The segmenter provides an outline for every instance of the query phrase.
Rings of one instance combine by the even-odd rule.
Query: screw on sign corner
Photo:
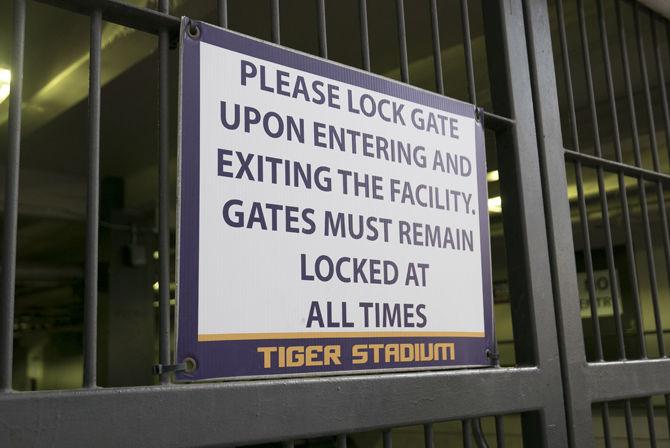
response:
[[[475,107],[474,113],[474,117],[477,122],[482,123],[483,123],[484,113],[484,109],[480,107]]]
[[[199,39],[201,33],[200,28],[196,22],[190,21],[187,26],[186,31],[189,37],[193,39]]]
[[[185,363],[185,368],[184,372],[188,374],[190,374],[194,373],[197,369],[197,363],[195,359],[191,357],[188,357],[183,360],[184,365]]]

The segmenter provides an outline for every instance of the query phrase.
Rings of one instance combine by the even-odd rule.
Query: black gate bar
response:
[[[11,391],[12,385],[15,285],[17,230],[21,134],[21,116],[23,81],[26,10],[25,0],[14,0],[13,7],[12,75],[10,87],[9,118],[8,126],[9,142],[7,150],[7,160],[5,181],[4,214],[2,241],[2,267],[0,293],[0,391]]]

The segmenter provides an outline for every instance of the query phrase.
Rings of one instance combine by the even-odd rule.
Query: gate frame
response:
[[[544,196],[554,293],[555,307],[569,442],[572,447],[595,447],[591,407],[593,403],[644,397],[660,394],[667,394],[670,389],[670,358],[594,362],[587,362],[578,297],[577,276],[570,207],[567,191],[566,160],[567,154],[563,144],[548,8],[548,0],[523,0],[526,11],[528,47],[532,74],[532,88],[535,111]]]
[[[98,388],[51,392],[0,391],[0,421],[5,429],[0,433],[0,445],[33,445],[89,446],[98,445],[181,446],[234,445],[286,440],[500,414],[522,413],[524,445],[562,447],[568,443],[558,342],[564,354],[575,338],[582,346],[574,365],[579,367],[583,355],[581,328],[576,332],[570,295],[559,286],[574,273],[563,250],[558,268],[550,266],[549,250],[566,246],[565,217],[548,207],[550,220],[546,221],[540,166],[545,169],[545,183],[550,187],[551,205],[566,211],[567,203],[561,203],[561,187],[565,202],[565,178],[552,176],[559,165],[552,159],[551,170],[547,170],[546,150],[537,151],[538,140],[543,148],[557,145],[543,133],[553,123],[541,121],[540,138],[535,134],[535,109],[529,88],[532,72],[552,67],[550,44],[538,46],[538,36],[549,36],[548,21],[531,23],[531,47],[526,46],[526,9],[541,19],[545,0],[500,0],[485,16],[486,41],[495,112],[513,119],[486,114],[489,128],[496,132],[504,204],[504,225],[518,367],[178,385],[169,384],[148,387]],[[34,0],[162,36],[168,32],[173,40],[179,28],[179,18],[142,8],[133,7],[118,0]],[[592,399],[606,396],[596,368],[563,372],[577,379],[566,381],[569,415],[584,406],[580,401],[574,403],[575,389]],[[1,315],[5,330],[2,359],[9,362],[9,380],[11,385],[11,312]],[[557,338],[551,272],[558,271],[559,330],[573,332]],[[7,164],[18,184],[20,144],[11,145]],[[630,384],[607,371],[602,373],[607,383],[618,391],[631,391]],[[1,298],[2,310],[13,310],[13,292],[8,288]],[[649,362],[636,368],[628,362],[625,368],[640,376],[651,368]],[[18,190],[5,191],[5,204],[18,204]],[[8,220],[3,234],[16,239],[16,221]],[[558,105],[545,95],[539,98],[542,112]],[[555,85],[548,85],[553,75],[540,78],[543,91],[555,92]],[[20,114],[10,120],[10,134],[20,132]],[[3,260],[15,261],[15,251],[3,248]],[[21,83],[22,70],[14,76],[12,91]],[[15,29],[25,26],[25,15],[14,23]],[[564,326],[564,315],[573,326]]]

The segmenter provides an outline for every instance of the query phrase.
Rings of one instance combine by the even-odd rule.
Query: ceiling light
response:
[[[11,71],[7,69],[0,68],[0,103],[7,99],[10,93]]]
[[[499,180],[499,174],[498,170],[494,170],[487,173],[486,180],[489,182],[494,182]]]
[[[502,205],[501,198],[500,196],[496,196],[488,199],[488,209],[490,213],[501,213],[502,211]]]

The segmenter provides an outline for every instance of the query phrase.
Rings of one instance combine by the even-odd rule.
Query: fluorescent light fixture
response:
[[[7,99],[10,93],[11,71],[7,69],[0,68],[0,103]]]
[[[490,213],[501,213],[502,211],[502,207],[501,198],[500,196],[496,196],[488,199],[488,209]]]
[[[487,173],[486,180],[489,182],[494,182],[499,180],[499,174],[498,170],[494,170]]]

